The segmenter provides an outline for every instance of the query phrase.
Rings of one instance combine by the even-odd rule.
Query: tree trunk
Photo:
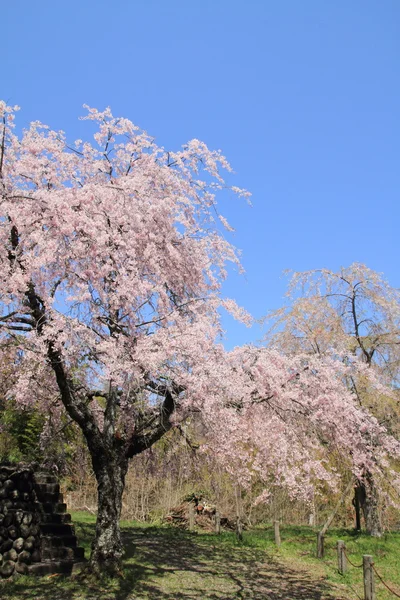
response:
[[[357,487],[359,488],[358,492],[361,509],[365,520],[366,533],[374,537],[381,537],[382,533],[382,526],[378,508],[379,500],[378,491],[371,473],[368,471],[363,481],[359,481]]]
[[[93,460],[98,489],[98,507],[95,538],[92,544],[92,551],[88,565],[89,571],[97,575],[106,574],[113,576],[121,574],[122,564],[123,548],[119,523],[122,505],[122,496],[125,484],[125,478],[128,466],[128,460],[124,457],[119,457],[115,448],[113,452],[101,457],[98,456]]]
[[[362,491],[359,485],[356,485],[354,491],[353,505],[355,509],[355,528],[357,532],[361,532],[361,520],[360,499],[360,492]]]

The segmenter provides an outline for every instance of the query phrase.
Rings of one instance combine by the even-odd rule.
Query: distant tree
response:
[[[216,403],[204,412],[203,418],[207,420],[208,439],[206,445],[244,488],[254,482],[264,482],[265,489],[258,498],[259,502],[268,501],[273,487],[285,488],[292,497],[312,501],[316,484],[337,489],[341,479],[341,473],[347,469],[357,480],[364,481],[366,472],[380,480],[388,476],[398,494],[400,490],[400,479],[395,469],[390,468],[387,457],[400,458],[400,445],[365,407],[360,406],[356,395],[347,385],[347,380],[363,378],[371,385],[379,385],[373,373],[355,357],[345,360],[335,352],[320,355],[301,352],[289,356],[272,349],[247,347],[234,349],[229,355],[230,373],[220,379],[227,382],[225,391],[221,390],[219,395],[230,399],[224,404]],[[341,469],[336,468],[340,461]]]
[[[364,374],[353,375],[347,378],[348,387],[356,394],[360,406],[367,408],[394,434],[398,433],[399,416],[397,400],[390,391],[398,386],[400,371],[400,292],[389,285],[381,275],[360,264],[354,264],[337,272],[323,269],[293,274],[288,293],[289,303],[269,316],[273,324],[268,338],[272,345],[288,354],[311,353],[321,356],[328,352],[338,352],[345,362],[349,357],[356,357],[375,373],[375,384]],[[373,535],[380,535],[382,530],[378,510],[378,494],[372,473],[366,467],[363,476],[357,479],[355,505],[361,504],[365,519],[367,532]]]

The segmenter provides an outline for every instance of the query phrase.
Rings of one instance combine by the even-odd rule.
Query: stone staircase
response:
[[[36,495],[35,509],[40,516],[39,526],[41,534],[40,543],[40,560],[31,564],[28,568],[28,572],[32,574],[41,575],[57,573],[70,574],[76,566],[84,561],[84,549],[77,546],[77,540],[73,524],[71,522],[71,515],[66,512],[66,505],[63,501],[63,496],[60,492],[59,484],[55,476],[40,472],[35,474],[34,488]]]

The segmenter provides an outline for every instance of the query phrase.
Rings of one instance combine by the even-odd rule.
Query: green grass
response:
[[[362,568],[356,568],[348,564],[348,569],[345,575],[339,575],[337,567],[337,555],[336,544],[338,540],[344,540],[346,548],[346,553],[352,563],[358,566],[362,564],[362,556],[368,554],[373,556],[375,568],[383,579],[396,593],[400,595],[400,533],[385,534],[382,538],[372,538],[364,534],[358,534],[351,530],[333,529],[328,532],[325,538],[325,555],[323,560],[316,559],[316,535],[317,531],[309,527],[288,526],[281,528],[282,545],[279,550],[274,549],[273,534],[272,527],[266,528],[261,528],[248,532],[243,543],[249,547],[263,548],[270,552],[275,552],[287,563],[302,566],[325,577],[327,581],[338,586],[346,592],[346,598],[352,598],[363,597],[363,573]],[[377,597],[381,600],[392,600],[395,596],[387,591],[381,582],[375,576]]]
[[[78,576],[33,578],[23,577],[0,583],[0,597],[12,600],[201,600],[261,599],[266,600],[350,600],[362,595],[362,569],[350,569],[348,574],[341,576],[337,573],[335,544],[337,539],[344,539],[351,561],[361,563],[362,554],[373,554],[378,571],[395,591],[400,591],[400,534],[389,535],[379,541],[340,530],[332,530],[326,537],[326,557],[323,561],[315,559],[316,533],[309,527],[281,527],[282,544],[279,550],[274,545],[272,528],[267,526],[244,532],[244,540],[238,543],[233,533],[224,533],[219,536],[198,532],[187,532],[167,526],[127,522],[121,522],[126,551],[123,578],[98,582],[81,581]],[[95,517],[87,513],[73,513],[79,544],[83,546],[88,558],[95,527]],[[378,600],[392,600],[392,596],[377,582]]]

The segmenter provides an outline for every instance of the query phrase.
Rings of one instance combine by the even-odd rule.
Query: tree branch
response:
[[[148,434],[144,433],[138,435],[134,433],[128,444],[126,452],[126,457],[131,458],[147,449],[160,439],[173,427],[170,418],[174,412],[176,407],[176,404],[174,396],[172,392],[166,389],[165,397],[160,409],[158,417],[158,423]]]

